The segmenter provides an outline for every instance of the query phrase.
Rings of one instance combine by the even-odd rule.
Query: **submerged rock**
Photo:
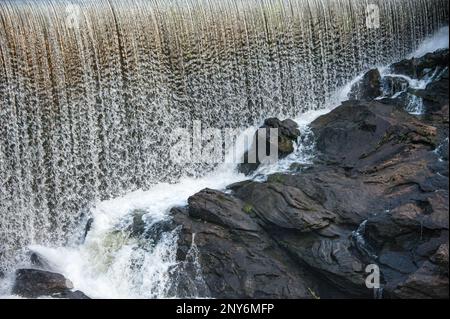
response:
[[[265,120],[264,124],[259,128],[266,130],[265,140],[263,145],[259,145],[257,136],[258,132],[255,133],[251,149],[244,154],[244,161],[238,166],[238,170],[244,174],[249,175],[257,169],[261,163],[261,160],[258,156],[259,151],[263,146],[265,149],[265,154],[268,154],[271,146],[270,129],[278,129],[278,137],[276,147],[278,154],[278,158],[283,158],[290,154],[294,151],[294,143],[300,135],[300,131],[298,130],[298,126],[296,122],[290,119],[282,121],[276,118],[270,118]],[[256,155],[256,160],[251,159],[249,155],[251,152]]]
[[[80,291],[73,291],[73,286],[72,282],[60,274],[36,269],[20,269],[16,271],[16,276],[12,292],[13,294],[28,298],[48,297],[74,299],[89,299],[86,295]]]
[[[144,215],[148,213],[147,211],[137,209],[132,212],[132,222],[130,231],[132,236],[138,237],[139,236],[145,232],[146,224],[144,220]]]

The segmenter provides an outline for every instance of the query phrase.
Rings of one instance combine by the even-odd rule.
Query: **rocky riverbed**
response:
[[[172,209],[174,224],[182,225],[178,254],[180,260],[192,262],[194,248],[201,275],[193,266],[184,268],[191,278],[202,275],[203,282],[197,282],[200,294],[223,298],[369,298],[376,296],[386,298],[448,298],[448,50],[442,50],[417,59],[405,60],[391,66],[392,72],[416,79],[427,79],[430,83],[421,90],[410,88],[404,77],[382,77],[377,70],[371,70],[354,87],[351,95],[359,99],[347,101],[329,113],[316,119],[310,126],[315,138],[317,156],[313,165],[304,167],[293,164],[290,172],[270,175],[265,182],[248,181],[228,186],[228,192],[206,189],[190,197],[188,206]],[[377,265],[381,272],[381,288],[375,291],[366,287],[366,267],[370,264]],[[418,98],[425,111],[422,115],[411,115],[406,110],[409,102]],[[179,285],[179,295],[190,295],[192,284]],[[249,173],[249,167],[244,167],[243,172]]]
[[[172,208],[170,221],[152,228],[152,240],[168,229],[179,228],[177,258],[179,263],[173,270],[173,294],[180,297],[251,298],[448,298],[448,100],[448,50],[441,50],[418,59],[405,60],[392,65],[389,71],[396,76],[383,75],[377,70],[370,70],[352,89],[349,100],[311,123],[310,128],[314,137],[316,157],[311,165],[292,164],[288,172],[271,174],[263,182],[250,179],[227,187],[226,191],[205,189],[189,198],[187,206]],[[87,298],[83,293],[73,290],[71,283],[62,276],[42,270],[22,269],[17,271],[13,293],[27,297],[46,295],[65,298]],[[284,157],[294,150],[294,144],[301,139],[301,133],[290,120],[267,119],[263,127],[279,127],[280,157]],[[379,266],[381,277],[381,289],[370,289],[366,287],[367,265]],[[260,164],[243,164],[238,168],[249,176]],[[141,236],[145,230],[138,217],[131,236]],[[410,86],[412,80],[423,81],[428,84],[421,88]],[[37,268],[45,269],[45,262],[34,256]],[[417,115],[411,114],[412,106],[423,111]]]

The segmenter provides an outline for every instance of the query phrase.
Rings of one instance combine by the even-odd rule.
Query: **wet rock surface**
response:
[[[349,94],[349,98],[356,100],[361,99],[366,100],[370,100],[374,99],[382,94],[382,81],[380,73],[378,69],[372,69],[365,73],[360,81],[354,84]],[[395,84],[392,82],[392,88],[395,89]]]
[[[421,57],[417,57],[410,59],[405,59],[396,63],[392,64],[389,69],[393,73],[405,75],[412,78],[419,79],[431,74],[437,69],[439,70],[448,67],[448,49],[443,49],[428,53]]]
[[[60,274],[52,272],[36,269],[20,269],[16,271],[16,276],[14,285],[12,289],[12,294],[27,298],[49,297],[71,299],[90,299],[85,294],[80,291],[74,291],[72,282]]]
[[[259,156],[262,151],[265,155],[270,155],[271,146],[274,147],[279,159],[283,158],[290,154],[294,151],[294,144],[300,135],[297,123],[290,119],[282,121],[277,118],[268,118],[254,135],[252,145],[249,151],[245,152],[243,162],[238,166],[238,170],[246,175],[250,175],[252,173],[260,166],[263,161]],[[271,129],[277,129],[278,131],[276,143],[273,143],[271,136]],[[262,132],[262,140],[258,138],[259,131]]]
[[[372,298],[375,292],[379,297],[381,290],[367,289],[365,281],[368,275],[366,267],[373,264],[380,268],[382,294],[383,298],[448,298],[448,234],[449,222],[448,197],[448,76],[444,74],[429,84],[421,94],[432,103],[421,117],[406,113],[402,97],[371,101],[367,99],[347,101],[329,113],[318,118],[310,126],[315,137],[317,154],[314,164],[298,172],[287,172],[270,175],[265,182],[247,181],[231,185],[226,192],[206,189],[189,198],[188,206],[172,209],[173,223],[180,227],[178,260],[199,266],[189,268],[201,295],[224,298],[249,298],[256,297],[279,298]],[[448,60],[441,59],[445,52],[437,52],[415,61],[404,61],[391,67],[394,71],[410,76],[421,76],[431,69],[448,67]],[[179,291],[189,295],[186,286],[179,285]]]

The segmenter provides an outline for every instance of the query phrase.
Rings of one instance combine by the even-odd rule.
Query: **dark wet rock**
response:
[[[293,164],[290,172],[269,175],[265,182],[247,181],[229,185],[227,193],[207,189],[191,197],[187,207],[172,210],[175,225],[181,225],[178,253],[179,261],[197,261],[198,267],[190,267],[191,278],[204,278],[202,283],[180,285],[181,290],[188,291],[187,287],[202,287],[203,296],[224,297],[290,297],[307,298],[322,297],[373,298],[374,290],[366,288],[367,266],[373,264],[380,268],[384,298],[448,298],[448,236],[449,232],[448,181],[448,93],[442,89],[446,86],[444,72],[425,89],[424,100],[435,100],[425,116],[415,116],[405,112],[406,92],[397,96],[374,101],[350,100],[314,121],[310,126],[315,138],[317,156],[313,164],[298,168]],[[437,58],[432,55],[422,61],[421,72],[425,72],[426,61]],[[194,250],[198,258],[191,258]]]
[[[127,218],[126,225],[123,229],[116,230],[122,235],[130,236],[138,240],[138,245],[144,244],[144,246],[150,244],[155,245],[161,240],[165,233],[169,232],[173,230],[173,226],[170,220],[166,219],[154,219],[148,211],[143,209],[134,209]]]
[[[408,93],[408,89],[404,92],[400,93],[395,96],[390,96],[377,99],[377,102],[390,105],[399,108],[405,108],[405,106],[407,106],[411,99],[411,94]]]
[[[239,171],[247,175],[249,175],[257,169],[262,162],[258,155],[262,146],[265,148],[265,154],[269,154],[272,143],[270,137],[270,129],[278,129],[278,135],[277,144],[274,146],[277,150],[278,154],[278,158],[283,158],[290,154],[294,151],[294,143],[300,135],[300,131],[298,130],[298,126],[296,122],[290,119],[282,121],[276,118],[270,118],[265,120],[264,124],[259,128],[266,130],[265,138],[263,143],[257,138],[259,132],[255,133],[250,151],[245,153],[243,162],[238,167]],[[254,159],[249,154],[254,153]]]
[[[178,277],[177,295],[189,297],[195,296],[221,298],[314,298],[314,292],[318,290],[318,282],[314,283],[309,280],[310,276],[303,270],[299,268],[283,250],[275,244],[268,235],[254,223],[250,228],[255,230],[244,230],[249,227],[247,222],[236,228],[230,227],[232,223],[217,223],[190,217],[188,212],[181,209],[173,209],[172,212],[175,223],[182,226],[179,238],[178,249],[179,260],[188,260],[191,265],[183,268],[183,276]],[[237,199],[233,206],[235,210],[228,212],[245,221],[247,215],[252,213]],[[215,213],[209,212],[210,217]]]
[[[438,266],[426,260],[417,270],[409,275],[406,280],[400,283],[393,292],[393,296],[397,298],[410,299],[414,298],[427,299],[425,298],[434,299],[448,298],[449,284],[448,276],[442,275],[440,274]]]
[[[77,290],[73,291],[64,291],[56,293],[55,292],[52,296],[53,298],[70,299],[90,299],[90,297],[89,297],[81,291]]]
[[[406,145],[413,145],[425,150],[433,149],[436,144],[436,128],[422,123],[408,114],[402,109],[392,105],[376,102],[347,101],[340,107],[324,116],[320,117],[310,125],[316,137],[316,144],[321,159],[328,163],[335,163],[342,167],[363,169],[364,167],[373,166],[387,158],[403,150],[407,152]]]
[[[51,264],[45,257],[40,254],[36,252],[31,252],[30,257],[30,261],[32,264],[33,265],[39,268],[47,270],[51,270],[53,268]]]
[[[132,218],[132,222],[130,231],[132,236],[138,236],[144,233],[145,232],[146,224],[144,219],[144,215],[149,213],[143,210],[134,210],[132,214],[133,214]]]
[[[72,282],[60,274],[36,269],[20,269],[16,271],[15,283],[12,290],[12,294],[28,298],[48,297],[74,299],[88,299],[88,297],[83,293],[79,291],[73,291],[73,286]]]
[[[431,114],[441,111],[442,107],[449,104],[448,92],[449,86],[448,67],[447,70],[441,74],[438,80],[429,83],[425,89],[417,90],[409,90],[408,92],[423,99],[426,114],[430,115]]]
[[[399,74],[399,77],[387,76],[383,78],[384,95],[393,97],[388,94],[397,91],[396,89],[390,89],[396,86],[399,88],[405,84],[392,85],[392,79],[402,79],[401,75],[428,82],[426,88],[422,89],[408,87],[406,91],[391,99],[388,103],[397,103],[406,108],[410,103],[415,104],[419,103],[427,116],[432,116],[436,113],[439,113],[444,105],[448,105],[448,49],[442,49],[419,58],[408,59],[394,64],[390,67],[391,72]]]
[[[236,190],[235,196],[243,200],[252,208],[252,212],[264,223],[267,228],[271,228],[275,227],[287,230],[294,230],[300,232],[308,232],[326,227],[335,219],[335,215],[329,211],[316,201],[310,198],[306,192],[298,188],[283,184],[275,180],[274,182],[262,183],[255,182]]]
[[[205,189],[188,199],[189,209],[189,215],[193,218],[199,219],[225,227],[246,231],[255,231],[259,230],[259,227],[253,219],[248,215],[252,212],[253,208],[234,198],[221,192],[209,189]]]
[[[360,81],[357,82],[351,89],[349,96],[350,99],[359,100],[372,100],[382,95],[382,86],[381,77],[380,73],[378,69],[372,69],[365,73]]]
[[[176,208],[172,210],[174,224],[182,226],[178,246],[178,256],[180,260],[190,260],[191,267],[183,267],[184,276],[177,277],[178,286],[177,295],[182,296],[210,296],[216,298],[317,298],[322,290],[326,294],[332,292],[340,294],[322,280],[311,281],[312,276],[306,270],[298,267],[297,262],[290,257],[288,252],[283,249],[274,242],[271,234],[265,231],[265,223],[258,218],[259,207],[248,202],[244,202],[234,196],[217,191],[206,189],[189,198],[189,206],[185,208]],[[192,278],[198,278],[200,273],[203,280],[192,281]],[[197,268],[192,265],[195,261],[199,263]],[[233,186],[238,187],[246,184],[240,183]],[[305,227],[300,220],[299,227]],[[186,279],[186,268],[188,276],[191,280]],[[197,252],[196,256],[192,256],[193,251]],[[324,223],[318,219],[316,223]]]
[[[265,120],[264,124],[261,128],[278,128],[279,130],[279,135],[281,135],[291,140],[295,140],[300,136],[300,132],[298,129],[298,124],[294,121],[290,119],[288,119],[281,121],[279,119],[275,118],[270,118],[266,120]]]
[[[381,205],[372,199],[371,188],[359,181],[345,176],[345,170],[328,167],[314,167],[299,175],[279,174],[269,176],[268,181],[264,183],[253,183],[234,188],[235,196],[250,203],[255,206],[256,216],[262,220],[261,224],[277,244],[281,246],[298,264],[314,272],[318,278],[323,278],[336,289],[345,292],[346,297],[370,297],[373,293],[364,286],[365,268],[364,261],[359,259],[359,255],[352,241],[351,234],[366,217],[370,214],[371,210],[380,209]],[[326,290],[319,289],[318,294],[322,296],[328,294]]]
[[[448,276],[449,266],[449,245],[448,243],[444,243],[440,245],[435,254],[431,257],[431,261],[436,264],[439,268],[441,274],[444,275]]]
[[[405,59],[399,62],[392,64],[390,68],[391,72],[397,74],[402,74],[408,76],[412,78],[419,79],[431,74],[438,68],[442,69],[448,66],[448,49],[442,49],[432,53],[428,53],[421,57],[409,59]]]
[[[346,297],[370,298],[372,291],[366,288],[364,284],[367,275],[365,272],[365,263],[359,259],[355,252],[351,241],[345,238],[330,238],[309,234],[306,236],[301,236],[291,233],[280,233],[277,241],[286,249],[301,266],[303,264],[316,273],[317,278],[325,278],[334,287],[342,291]],[[323,295],[327,292],[319,290],[319,294]]]
[[[395,76],[383,76],[381,82],[383,96],[386,96],[391,97],[402,92],[405,92],[409,87],[409,82],[405,79],[403,77]]]
[[[83,242],[86,238],[92,227],[94,220],[93,218],[89,218],[86,223],[85,229],[83,237],[82,241],[83,239]]]

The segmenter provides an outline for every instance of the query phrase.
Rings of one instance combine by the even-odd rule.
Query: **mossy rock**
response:
[[[250,204],[246,203],[243,207],[243,209],[242,209],[245,213],[249,214],[253,212],[253,206]]]

